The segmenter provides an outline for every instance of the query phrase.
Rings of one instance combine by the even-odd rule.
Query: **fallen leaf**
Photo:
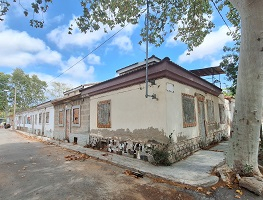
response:
[[[218,188],[214,187],[211,187],[212,190],[216,190]]]
[[[236,194],[237,193],[241,195],[244,193],[240,190],[236,190]]]
[[[204,189],[202,187],[198,187],[197,190],[198,191],[202,191]]]
[[[233,189],[232,185],[228,184],[227,183],[227,187],[230,189]]]
[[[208,191],[205,193],[208,195],[212,194],[212,192]]]
[[[239,195],[235,195],[235,199],[236,198],[240,199],[241,197]]]

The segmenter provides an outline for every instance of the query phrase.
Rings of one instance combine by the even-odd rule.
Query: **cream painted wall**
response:
[[[218,104],[225,104],[224,96],[219,94],[219,97],[209,94],[191,87],[165,78],[161,81],[165,84],[169,83],[174,85],[174,93],[166,91],[167,118],[167,133],[173,133],[172,137],[175,142],[177,142],[177,138],[181,137],[182,138],[189,139],[194,138],[200,136],[199,125],[198,120],[198,102],[196,97],[195,100],[195,110],[196,122],[196,126],[192,127],[188,127],[184,128],[183,125],[182,97],[182,93],[190,95],[195,96],[196,93],[203,95],[205,98],[205,120],[208,121],[207,116],[207,105],[206,100],[208,99],[213,101],[214,105],[214,112],[215,120],[220,126],[219,130],[225,129],[225,124],[220,125],[219,108]]]
[[[151,97],[145,98],[145,84],[141,84],[110,92],[94,96],[90,98],[90,112],[91,134],[97,127],[97,103],[100,101],[111,100],[111,128],[107,128],[107,130],[115,131],[119,129],[128,129],[132,132],[137,129],[157,128],[161,131],[166,132],[166,105],[165,98],[164,85],[160,83],[160,80],[157,80],[155,85],[149,87],[149,95],[155,93],[158,99],[159,100],[152,99]]]
[[[219,130],[223,129],[226,126],[220,124],[219,111],[218,103],[224,104],[225,102],[223,95],[218,97],[208,94],[196,89],[165,78],[156,80],[156,85],[149,87],[149,94],[156,93],[158,100],[154,100],[150,98],[145,98],[145,84],[141,84],[110,92],[94,96],[90,98],[90,111],[91,115],[90,119],[91,127],[91,134],[96,130],[104,130],[115,131],[119,129],[129,129],[131,132],[137,129],[146,129],[150,127],[157,128],[161,131],[168,137],[172,132],[172,138],[176,143],[178,137],[189,139],[194,138],[199,136],[198,113],[197,98],[195,98],[195,106],[196,126],[192,127],[183,128],[182,93],[188,94],[194,96],[197,92],[205,97],[205,104],[206,122],[207,120],[207,111],[206,98],[214,101],[214,110],[215,120],[219,126]],[[111,128],[97,128],[97,102],[111,99]],[[169,89],[174,91],[167,91],[167,82],[169,85]]]

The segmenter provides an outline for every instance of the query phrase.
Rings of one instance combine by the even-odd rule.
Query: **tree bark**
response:
[[[263,0],[240,0],[237,7],[241,17],[241,41],[238,74],[236,100],[235,109],[230,141],[229,144],[229,150],[227,156],[227,164],[240,173],[246,165],[253,167],[253,172],[256,174],[260,174],[258,167],[258,159],[259,137],[262,112],[263,82],[263,32],[263,17],[262,13],[263,9]],[[233,1],[234,6],[237,1]]]

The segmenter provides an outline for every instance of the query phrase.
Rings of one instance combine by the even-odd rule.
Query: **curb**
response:
[[[66,143],[62,141],[55,140],[47,137],[40,136],[33,134],[17,130],[15,130],[15,132],[20,134],[34,138],[42,141],[49,142],[66,149],[76,151],[87,155],[95,159],[106,162],[119,167],[129,170],[141,173],[142,174],[149,177],[154,178],[160,179],[173,182],[176,183],[193,186],[196,187],[207,187],[211,186],[215,184],[219,181],[219,177],[210,175],[205,177],[198,180],[192,180],[182,179],[165,175],[158,175],[150,172],[144,169],[139,169],[135,167],[132,166],[132,162],[129,162],[131,158],[127,157],[119,156],[121,155],[114,154],[107,152],[107,156],[103,156],[104,152],[97,150],[92,149],[83,147],[78,145],[74,145],[70,143]],[[118,158],[119,158],[123,161],[128,161],[126,162],[121,162],[127,164],[122,164],[118,162]],[[135,162],[143,162],[145,161],[133,160]],[[147,165],[151,165],[153,164],[147,163],[143,163]]]

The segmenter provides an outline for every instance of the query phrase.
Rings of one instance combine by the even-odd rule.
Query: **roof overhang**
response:
[[[217,75],[221,74],[225,74],[225,70],[224,72],[220,66],[215,66],[217,67],[201,68],[203,69],[188,70],[191,72],[200,77],[205,76]]]

